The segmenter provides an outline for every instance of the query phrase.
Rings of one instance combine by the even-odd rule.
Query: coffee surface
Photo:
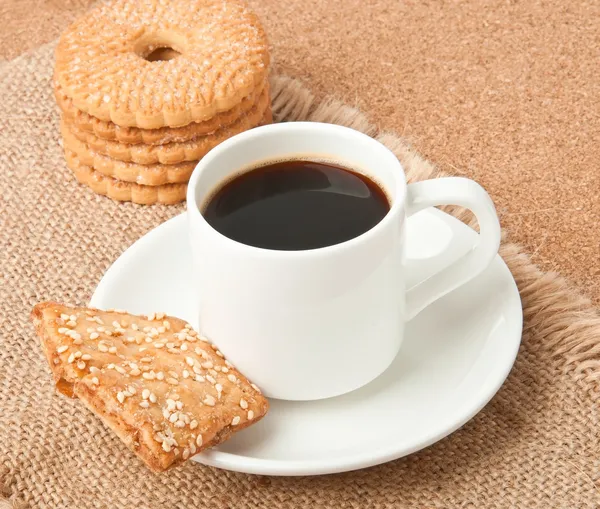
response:
[[[204,217],[211,226],[227,237],[243,244],[273,250],[304,250],[320,248],[340,243],[361,235],[377,224],[387,213],[390,207],[387,197],[380,187],[368,178],[348,169],[329,163],[299,160],[278,162],[255,168],[234,178],[220,187],[209,200],[203,212]]]

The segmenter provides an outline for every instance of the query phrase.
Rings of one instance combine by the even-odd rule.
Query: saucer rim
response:
[[[507,351],[502,371],[497,365],[498,371],[485,394],[479,396],[477,404],[470,400],[468,409],[452,412],[460,416],[440,431],[434,432],[408,447],[404,442],[397,446],[381,447],[351,455],[337,456],[333,459],[303,460],[287,460],[256,458],[213,449],[207,450],[193,457],[193,461],[205,465],[248,474],[285,476],[318,475],[346,472],[370,467],[398,459],[428,447],[456,431],[478,414],[498,392],[512,369],[520,347],[522,337],[523,317],[520,294],[513,276],[503,259],[498,254],[492,263],[498,265],[497,269],[503,272],[502,277],[507,284],[510,279],[510,289],[503,308],[509,318],[506,325],[510,332],[506,337],[513,338],[512,350],[508,351],[510,344],[505,344]],[[118,275],[131,259],[137,257],[137,251],[146,244],[153,243],[158,230],[181,227],[178,223],[187,222],[187,212],[185,211],[150,230],[128,247],[105,272],[98,284],[88,304],[92,307],[103,308],[112,281],[118,279]],[[433,214],[445,221],[455,222],[472,231],[470,228],[452,216],[435,208],[430,208],[420,212]],[[305,402],[294,402],[301,405]]]

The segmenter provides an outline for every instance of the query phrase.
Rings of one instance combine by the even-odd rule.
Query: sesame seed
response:
[[[172,385],[177,385],[179,384],[178,380],[174,379],[175,378],[168,377],[167,379],[166,377],[166,382]]]
[[[238,425],[239,424],[241,419],[240,416],[235,416],[232,420],[231,424],[234,426]]]
[[[138,392],[137,391],[135,387],[130,385],[128,388],[128,392],[133,395],[134,395]]]
[[[215,388],[217,391],[218,392],[222,392],[223,388],[224,387],[220,384],[218,382],[215,386]]]
[[[176,372],[172,371],[169,371],[168,374],[172,377],[177,379],[178,377],[179,379],[179,375]]]
[[[89,337],[92,340],[94,340],[98,338],[99,336],[100,335],[96,332],[92,332]]]
[[[131,326],[131,327],[134,331],[138,331],[139,329],[138,325],[134,323]]]
[[[92,384],[98,385],[99,383],[99,379],[97,377],[93,377],[91,380]]]
[[[127,374],[126,373],[125,369],[120,366],[115,366],[115,370],[119,373],[125,375],[123,374]]]
[[[76,322],[72,320],[70,320],[66,322],[66,325],[69,327],[74,327],[76,326]]]
[[[70,319],[69,315],[62,313],[60,316],[61,319],[65,321],[69,320]]]
[[[198,422],[196,420],[192,420],[190,424],[190,429],[193,430],[197,428],[198,426]]]
[[[101,352],[108,352],[109,349],[108,348],[105,344],[101,343],[99,343],[98,346],[98,350]]]
[[[199,447],[201,447],[203,442],[202,436],[200,433],[196,438],[196,445]]]
[[[69,319],[72,321],[76,321],[77,319],[77,315],[70,315]]]
[[[182,455],[182,457],[185,461],[186,460],[189,458],[190,452],[188,448],[184,448]]]
[[[182,410],[183,408],[183,402],[179,401],[176,401],[176,407],[178,410]]]
[[[121,319],[120,324],[120,326],[124,328],[128,326],[128,322],[124,319]]]
[[[141,407],[144,408],[148,408],[149,406],[149,402],[144,400],[139,403],[140,408]]]
[[[142,398],[145,400],[149,398],[150,394],[150,390],[148,389],[144,389],[142,392]]]
[[[144,357],[140,359],[140,362],[145,363],[150,363],[152,362],[152,358],[150,357]]]
[[[194,442],[192,441],[190,444],[190,451],[192,455],[196,453],[196,446]]]
[[[194,366],[193,369],[194,373],[198,374],[202,374],[203,373],[202,369],[198,366]]]
[[[64,327],[60,327],[62,328],[58,328],[58,333],[61,334],[68,334],[69,331],[70,330]]]
[[[170,416],[170,412],[166,409],[163,409],[163,417],[168,420]]]
[[[156,373],[156,378],[159,380],[163,380],[165,377],[163,372],[161,371],[160,371]]]
[[[224,373],[228,373],[229,371],[229,369],[225,366],[224,365],[221,369],[222,372]]]
[[[242,409],[246,409],[248,408],[248,404],[245,399],[241,399],[239,404]]]
[[[92,359],[90,358],[92,358],[90,354],[83,354],[81,358],[84,361],[88,361]]]
[[[112,326],[118,329],[119,327],[120,329],[120,323],[116,320],[112,322]]]
[[[171,411],[175,410],[176,406],[176,404],[175,400],[169,398],[169,399],[166,400],[168,410]]]
[[[165,313],[163,312],[158,312],[156,313],[155,314],[156,320],[161,320],[165,317]]]
[[[187,379],[190,375],[189,371],[187,370],[183,370],[182,375],[184,379]]]
[[[169,422],[174,423],[178,421],[179,420],[179,416],[178,412],[173,412],[169,418]]]
[[[195,348],[195,352],[197,355],[201,355],[203,354],[203,350],[201,348],[197,347]]]
[[[170,453],[172,448],[170,444],[165,441],[163,441],[162,444],[162,448],[165,452]]]
[[[142,373],[142,377],[147,380],[154,380],[155,378],[155,373],[151,371],[152,372],[148,372]]]
[[[155,394],[153,393],[151,393],[149,397],[149,399],[151,403],[155,403],[157,402],[157,398]]]
[[[94,366],[90,366],[89,370],[91,374],[92,373],[95,373],[100,372],[100,369]]]
[[[209,394],[208,396],[207,394],[205,398],[202,402],[208,406],[215,406],[216,401],[214,397],[213,396]]]
[[[81,370],[85,369],[86,365],[87,364],[83,361],[78,361],[77,364],[77,368]]]
[[[150,321],[154,321],[156,317],[156,314],[154,313],[150,313],[152,314],[147,315],[147,319]]]
[[[194,360],[192,357],[186,356],[185,359],[186,363],[190,366],[194,366],[195,361]]]
[[[104,332],[105,330],[105,328],[101,326],[102,327],[97,327],[97,329],[95,329],[99,332]]]
[[[222,358],[224,357],[223,353],[219,350],[216,350],[216,354],[220,357]]]
[[[113,370],[115,368],[115,364],[114,363],[110,363],[107,365],[107,369]]]
[[[237,380],[236,376],[232,374],[228,374],[228,376],[227,377],[230,382],[235,383]]]
[[[135,368],[130,371],[130,375],[134,376],[138,376],[142,373],[141,372],[139,369]]]
[[[165,437],[164,436],[162,433],[156,433],[153,435],[153,439],[157,442],[161,443],[163,442]]]
[[[75,361],[75,357],[74,353],[71,353],[68,358],[67,361],[70,364],[74,362]]]
[[[216,381],[214,377],[210,375],[206,375],[205,379],[206,378],[212,385],[216,384]]]
[[[200,375],[196,375],[195,377],[195,381],[200,382],[205,382],[205,381],[204,377]]]
[[[180,350],[185,351],[189,350],[188,349],[187,343],[186,345],[185,343],[180,346]]]
[[[82,354],[81,351],[76,351],[74,355],[75,355],[75,358],[81,358]]]
[[[197,332],[194,330],[192,329],[189,331],[189,335],[192,336],[197,336]]]
[[[227,360],[225,360],[225,363],[227,367],[231,368],[234,366]]]
[[[167,344],[166,342],[166,347],[170,349],[172,349],[176,347],[175,343],[169,342]]]
[[[249,410],[247,414],[247,416],[248,420],[252,420],[254,417],[254,412],[251,410]]]
[[[157,328],[158,333],[162,333],[161,334],[166,332],[166,330],[164,326],[161,326]]]
[[[184,421],[183,420],[179,420],[175,423],[175,427],[180,428],[184,428],[186,425]]]
[[[124,390],[126,391],[123,391],[123,395],[126,397],[131,397],[132,395],[128,390]]]
[[[147,343],[151,343],[153,340],[150,336],[146,336],[145,338],[145,342]]]
[[[206,369],[210,369],[213,368],[214,365],[213,364],[211,361],[207,361],[202,363],[201,362],[201,366]]]
[[[124,403],[125,397],[125,396],[122,391],[121,393],[120,390],[117,394],[117,399],[119,402],[120,403]]]
[[[260,394],[261,394],[261,392],[259,388],[253,383],[250,384],[252,388]]]
[[[193,342],[197,340],[197,338],[193,336],[189,335],[186,335],[185,339],[190,342]]]
[[[164,322],[163,320],[163,325],[167,331],[168,330],[170,329],[170,322],[166,320]]]
[[[110,348],[109,346],[108,352],[112,354],[113,354],[117,353],[117,349],[116,346],[111,346]]]
[[[64,353],[70,347],[67,345],[62,345],[58,347],[57,347],[56,351],[60,354],[60,353]]]

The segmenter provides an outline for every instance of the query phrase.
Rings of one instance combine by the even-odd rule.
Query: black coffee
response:
[[[208,202],[203,214],[208,223],[219,232],[233,240],[252,246],[276,250],[308,250],[337,244],[359,236],[373,227],[386,215],[390,207],[384,192],[369,178],[342,167],[327,163],[297,160],[290,160],[259,167],[240,175],[223,185]]]

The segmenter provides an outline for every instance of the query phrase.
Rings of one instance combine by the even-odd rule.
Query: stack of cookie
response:
[[[67,164],[78,180],[100,194],[119,200],[145,204],[158,203],[171,204],[184,200],[188,180],[197,162],[212,148],[233,135],[271,121],[268,75],[269,57],[266,36],[256,16],[239,0],[212,1],[144,0],[113,0],[103,3],[69,27],[62,35],[57,48],[54,81],[55,96],[62,113],[61,128]]]

